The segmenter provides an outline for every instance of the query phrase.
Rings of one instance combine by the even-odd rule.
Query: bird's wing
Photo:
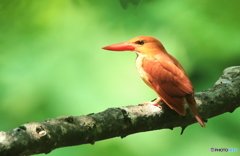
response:
[[[189,79],[186,75],[183,69],[176,59],[171,56],[170,55],[171,59],[167,59],[155,60],[144,59],[142,64],[145,71],[148,76],[148,81],[151,83],[152,87],[158,94],[163,100],[165,102],[169,105],[169,107],[173,109],[182,115],[185,115],[184,102],[184,96],[188,95],[193,93],[193,88]]]

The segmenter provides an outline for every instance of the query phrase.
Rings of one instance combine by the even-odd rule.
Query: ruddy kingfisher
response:
[[[106,50],[117,51],[133,51],[137,54],[136,63],[136,67],[140,75],[140,76],[147,85],[156,92],[159,97],[155,100],[143,104],[152,104],[156,106],[161,107],[159,103],[162,99],[170,108],[174,110],[179,114],[184,116],[186,113],[184,106],[185,100],[188,105],[194,116],[199,123],[202,127],[206,127],[196,107],[196,102],[194,96],[194,89],[182,66],[180,64],[172,55],[168,54],[161,42],[157,39],[153,37],[147,36],[140,36],[132,39],[128,41],[107,46],[102,48]]]

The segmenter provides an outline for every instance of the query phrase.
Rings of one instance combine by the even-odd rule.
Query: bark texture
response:
[[[179,126],[183,128],[183,130],[189,125],[197,122],[190,112],[188,107],[186,116],[180,116],[175,111],[171,110],[164,104],[162,104],[163,109],[150,105],[138,105],[114,108],[109,108],[102,112],[81,116],[61,116],[54,119],[48,119],[41,122],[33,122],[24,124],[10,131],[0,131],[0,156],[19,155],[30,155],[42,153],[48,153],[57,148],[76,145],[87,144],[94,144],[94,142],[115,137],[125,137],[128,135],[140,132],[163,129],[172,129]],[[212,88],[201,92],[195,93],[195,98],[197,102],[199,111],[203,119],[206,120],[212,117],[217,116],[226,112],[232,112],[240,106],[240,66],[233,67],[230,67],[224,70],[223,74]]]

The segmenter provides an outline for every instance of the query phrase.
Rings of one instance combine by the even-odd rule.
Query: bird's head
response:
[[[157,55],[162,53],[166,53],[166,51],[164,47],[160,41],[153,37],[147,36],[138,36],[140,37],[136,37],[128,41],[115,44],[104,47],[102,49],[114,51],[134,51],[139,54],[139,53],[143,55]]]

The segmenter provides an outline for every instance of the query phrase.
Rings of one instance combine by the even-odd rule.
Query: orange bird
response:
[[[146,84],[152,89],[156,92],[159,97],[155,100],[151,102],[147,102],[143,104],[152,104],[161,107],[158,103],[162,100],[172,109],[181,115],[185,115],[186,111],[184,107],[184,102],[187,102],[194,116],[199,123],[202,127],[206,127],[196,107],[196,102],[194,96],[194,90],[192,85],[183,68],[180,64],[172,55],[168,54],[161,42],[155,38],[148,36],[139,36],[141,37],[136,37],[128,41],[103,47],[103,49],[107,50],[118,51],[132,51],[136,52],[137,56],[136,61],[136,67],[141,77]]]

